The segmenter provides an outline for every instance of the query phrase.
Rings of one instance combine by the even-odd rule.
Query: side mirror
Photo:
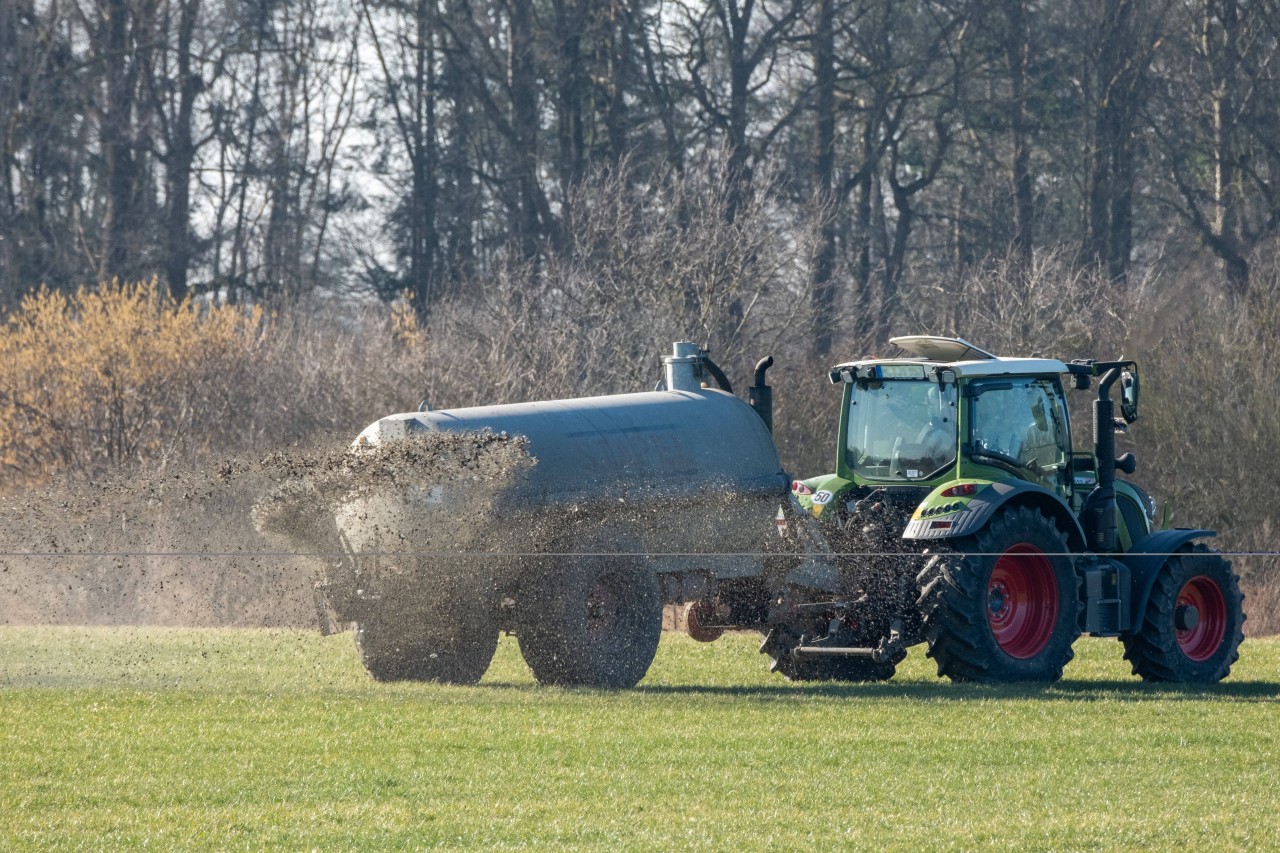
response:
[[[1139,379],[1136,373],[1125,370],[1121,376],[1121,396],[1120,405],[1122,416],[1127,423],[1132,423],[1138,418],[1139,414],[1138,406],[1139,402]]]

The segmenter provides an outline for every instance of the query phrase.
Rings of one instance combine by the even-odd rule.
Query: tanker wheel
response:
[[[356,624],[355,641],[361,661],[372,677],[379,681],[431,681],[456,684],[474,684],[483,676],[494,656],[500,635],[497,610],[490,598],[468,584],[445,589],[435,602],[414,606],[390,607],[370,614]]]
[[[518,610],[517,636],[523,656],[540,684],[622,689],[633,687],[643,678],[655,656],[662,629],[662,596],[657,574],[634,558],[591,557],[568,558],[550,571],[536,573],[526,578]]]
[[[1131,662],[1133,672],[1148,681],[1214,683],[1226,677],[1238,656],[1238,648],[1243,639],[1243,595],[1230,562],[1201,544],[1194,544],[1191,549],[1171,556],[1157,573],[1138,633],[1121,638],[1125,647],[1125,658]]]
[[[929,656],[937,662],[938,673],[955,681],[998,682],[1029,681],[1050,682],[1061,678],[1064,665],[1073,657],[1072,645],[1079,634],[1078,620],[1081,607],[1078,578],[1063,535],[1054,522],[1030,507],[1010,507],[997,514],[982,531],[954,542],[954,552],[942,552],[931,558],[921,573],[920,609]]]

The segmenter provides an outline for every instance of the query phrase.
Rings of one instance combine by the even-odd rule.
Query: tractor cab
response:
[[[1018,480],[1035,484],[1070,502],[1073,488],[1070,424],[1061,379],[1070,368],[1058,359],[1000,358],[963,340],[928,336],[891,338],[899,352],[889,358],[870,358],[838,365],[831,372],[832,382],[844,385],[838,466],[829,483],[808,483],[815,494],[854,489],[895,492],[916,501],[943,484],[958,480]]]
[[[1077,389],[1088,389],[1096,378],[1113,369],[1120,390],[1119,409],[1126,423],[1137,418],[1137,367],[1131,362],[1065,362],[1059,359],[998,357],[961,339],[926,336],[892,337],[896,351],[888,358],[869,358],[837,365],[830,373],[831,381],[844,387],[836,472],[792,484],[799,505],[816,517],[843,523],[869,497],[903,520],[904,538],[949,538],[966,535],[983,517],[965,513],[971,503],[1005,502],[1014,490],[1056,517],[1063,528],[1089,539],[1111,551],[1123,551],[1154,528],[1154,502],[1136,485],[1114,479],[1114,472],[1133,473],[1135,463],[1131,454],[1115,457],[1110,398],[1106,396],[1100,443],[1090,450],[1073,451],[1070,419],[1064,391],[1064,377]]]

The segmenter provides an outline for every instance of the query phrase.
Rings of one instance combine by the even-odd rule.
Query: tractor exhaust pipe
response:
[[[1138,462],[1132,453],[1116,456],[1115,433],[1138,418],[1138,380],[1136,363],[1131,361],[1088,363],[1093,370],[1103,371],[1094,408],[1094,430],[1097,485],[1086,500],[1080,515],[1089,550],[1100,553],[1114,553],[1118,548],[1116,470],[1132,475]],[[1110,396],[1111,387],[1117,380],[1121,380],[1121,411],[1124,420],[1115,419],[1115,406]]]
[[[1098,396],[1094,408],[1094,422],[1095,454],[1097,469],[1097,485],[1087,500],[1087,512],[1089,516],[1084,528],[1089,532],[1091,549],[1099,553],[1113,553],[1117,548],[1116,495],[1115,489],[1116,467],[1114,403],[1110,398],[1110,388],[1121,375],[1120,367],[1113,367],[1105,373],[1098,385]]]

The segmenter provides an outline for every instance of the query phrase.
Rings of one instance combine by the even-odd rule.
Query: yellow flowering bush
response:
[[[254,354],[265,332],[260,310],[187,299],[176,302],[154,281],[123,284],[117,281],[67,294],[42,288],[26,296],[0,328],[0,482],[11,487],[41,482],[57,471],[91,472],[138,462],[161,462],[170,454],[187,451],[202,440],[201,420],[224,417],[235,404],[237,384],[252,372]]]
[[[413,304],[413,293],[405,288],[396,300],[391,303],[389,315],[390,331],[392,339],[397,345],[405,349],[421,349],[425,342],[425,332],[420,323]]]

